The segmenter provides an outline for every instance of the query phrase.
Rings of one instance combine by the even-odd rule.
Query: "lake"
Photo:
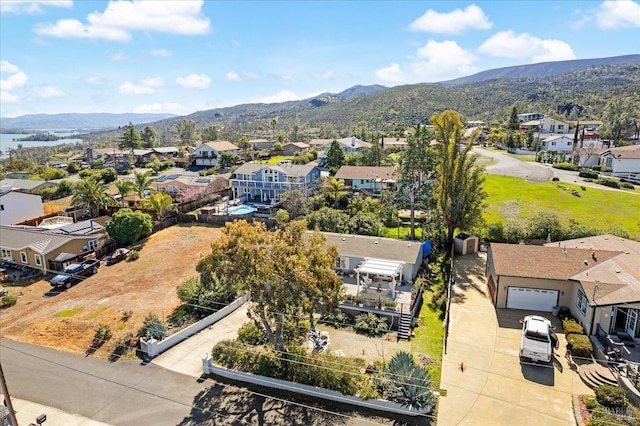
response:
[[[4,159],[8,157],[8,149],[11,148],[16,149],[20,144],[24,147],[53,146],[62,144],[82,142],[82,139],[70,137],[67,139],[62,139],[55,141],[18,141],[17,139],[30,136],[30,134],[4,134],[0,134],[0,158]],[[51,132],[54,134],[61,137],[72,136],[72,133],[65,133]]]

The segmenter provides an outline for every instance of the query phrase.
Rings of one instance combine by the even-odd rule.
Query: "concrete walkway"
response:
[[[11,400],[13,407],[16,412],[16,416],[19,426],[35,424],[35,419],[42,414],[46,414],[46,421],[43,425],[50,426],[110,426],[106,423],[99,422],[76,414],[68,413],[58,409],[29,401],[18,399],[12,397]],[[1,394],[0,398],[5,398]]]
[[[252,320],[247,315],[247,303],[226,317],[161,354],[152,360],[152,363],[172,371],[195,377],[200,377],[203,373],[202,360],[205,355],[210,354],[213,347],[218,342],[229,339],[235,339],[237,336],[237,330],[244,324]]]
[[[518,319],[523,317],[528,311],[510,310],[495,310],[487,294],[484,266],[486,254],[480,253],[457,258],[455,264],[456,281],[451,307],[451,318],[447,351],[443,359],[441,389],[446,390],[446,396],[441,396],[438,408],[438,425],[553,425],[564,426],[575,425],[572,403],[572,394],[593,394],[579,378],[575,365],[569,365],[566,359],[557,353],[552,366],[522,365],[519,360],[520,329]],[[566,342],[562,333],[558,333],[562,355]],[[553,318],[554,324],[559,322],[558,318]]]

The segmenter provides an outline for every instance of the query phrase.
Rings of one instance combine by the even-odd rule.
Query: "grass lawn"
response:
[[[417,358],[421,354],[425,354],[435,362],[426,367],[432,378],[432,388],[436,390],[440,388],[443,348],[444,331],[443,322],[440,318],[441,313],[436,307],[435,311],[430,305],[431,298],[433,293],[429,291],[425,291],[423,297],[424,301],[419,313],[420,325],[414,329],[415,335],[411,341],[411,352]]]
[[[528,182],[519,178],[487,174],[484,187],[488,195],[486,202],[487,206],[484,216],[487,224],[502,222],[506,219],[526,219],[541,211],[546,211],[555,213],[563,225],[567,226],[571,218],[582,224],[589,225],[605,232],[615,227],[622,227],[627,231],[632,239],[640,239],[640,194],[636,191],[625,192],[591,188],[581,189],[580,185],[553,182],[537,183]],[[581,196],[572,195],[571,190],[577,190]]]
[[[398,227],[393,227],[383,226],[380,232],[380,236],[388,238],[401,239],[409,238],[410,232],[410,226],[403,226],[401,225],[398,233]],[[415,236],[417,239],[421,239],[421,225],[418,223],[416,223],[415,230]]]

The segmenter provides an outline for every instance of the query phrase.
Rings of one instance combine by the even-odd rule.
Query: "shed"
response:
[[[463,233],[461,233],[455,237],[454,245],[456,254],[464,255],[474,253],[478,251],[479,243],[479,239],[477,236],[473,236]]]

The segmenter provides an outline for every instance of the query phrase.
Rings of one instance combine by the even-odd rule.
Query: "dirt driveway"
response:
[[[162,319],[166,319],[180,303],[176,293],[176,287],[190,277],[197,276],[195,268],[200,256],[210,251],[210,243],[221,234],[219,228],[200,225],[176,225],[160,231],[139,244],[140,258],[132,263],[124,261],[111,266],[102,265],[97,274],[67,290],[53,291],[48,281],[44,279],[28,285],[18,286],[3,285],[10,290],[23,293],[16,305],[0,312],[0,336],[16,340],[78,353],[85,353],[92,343],[95,326],[100,323],[109,325],[113,333],[112,339],[95,352],[94,356],[107,357],[112,351],[114,342],[129,333],[136,334],[147,314],[152,311]],[[126,311],[131,311],[131,317],[127,319],[122,314]]]

